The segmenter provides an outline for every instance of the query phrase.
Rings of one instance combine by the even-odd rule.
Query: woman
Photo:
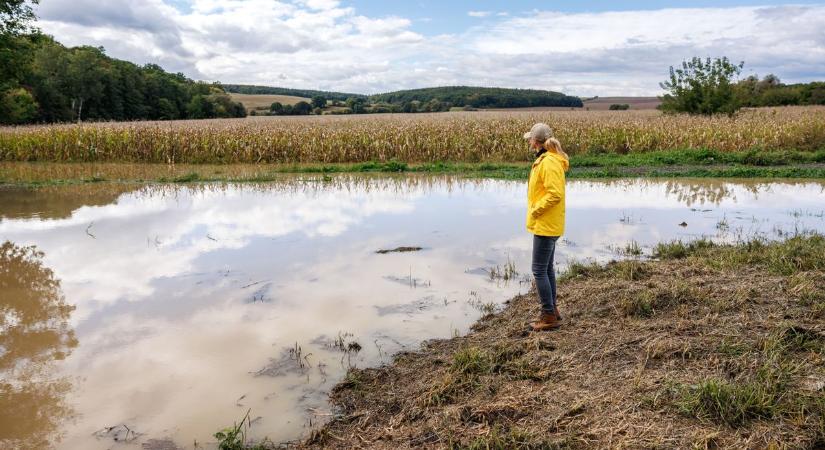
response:
[[[536,151],[536,158],[532,166],[529,178],[528,192],[527,228],[534,236],[533,243],[532,268],[541,305],[541,313],[537,321],[530,323],[532,330],[539,331],[558,329],[562,320],[556,303],[556,286],[555,273],[553,265],[555,246],[558,239],[563,233],[565,220],[565,173],[569,167],[569,156],[563,151],[560,143],[553,135],[552,129],[544,123],[537,123],[523,137],[529,140],[530,147]]]

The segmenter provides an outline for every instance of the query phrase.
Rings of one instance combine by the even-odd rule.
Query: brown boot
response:
[[[558,306],[554,306],[554,313],[556,320],[557,321],[561,321],[563,320],[558,308]]]
[[[557,320],[555,315],[550,313],[542,312],[537,321],[530,323],[530,326],[533,331],[540,331],[553,330],[559,328],[560,324]]]

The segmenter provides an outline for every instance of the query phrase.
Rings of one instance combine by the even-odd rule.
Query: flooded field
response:
[[[264,184],[145,185],[95,184],[50,188],[0,190],[0,258],[0,374],[0,448],[111,448],[127,440],[132,448],[158,448],[170,441],[187,448],[212,446],[212,433],[251,412],[251,435],[280,442],[301,438],[333,414],[325,397],[350,367],[387,363],[394,352],[417,349],[422,340],[463,334],[480,315],[499,309],[505,300],[529,289],[530,236],[524,229],[525,182],[434,177],[340,177],[285,177],[283,181]],[[598,260],[645,255],[656,242],[708,236],[722,241],[757,235],[773,238],[809,230],[825,231],[825,183],[698,180],[572,181],[568,183],[568,230],[558,249],[558,263],[591,258]]]

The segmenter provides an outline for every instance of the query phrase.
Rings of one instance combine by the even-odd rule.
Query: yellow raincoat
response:
[[[560,236],[564,233],[565,219],[565,173],[569,167],[569,161],[558,153],[551,151],[546,151],[537,158],[533,164],[530,173],[528,187],[528,205],[526,225],[528,231],[538,236]]]

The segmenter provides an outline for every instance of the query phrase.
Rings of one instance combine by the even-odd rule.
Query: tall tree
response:
[[[35,30],[31,24],[35,18],[31,5],[36,4],[38,0],[27,2],[23,0],[0,0],[0,123],[19,123],[31,120],[36,114],[37,104],[31,94],[20,89],[20,81],[24,78],[31,59],[31,44],[26,34]]]
[[[689,61],[683,61],[681,68],[670,67],[670,78],[659,85],[669,93],[662,97],[662,110],[669,112],[682,112],[708,115],[720,113],[733,114],[740,108],[733,87],[735,79],[741,72],[744,62],[737,64],[732,64],[727,57],[703,60],[695,56]]]
[[[324,96],[320,95],[317,95],[312,97],[311,102],[313,107],[318,108],[323,108],[326,106],[327,100]]]
[[[75,48],[69,58],[70,63],[66,76],[67,82],[72,100],[72,106],[77,122],[82,121],[83,108],[85,102],[98,99],[103,96],[103,79],[104,73],[102,65],[103,48],[86,47]]]

